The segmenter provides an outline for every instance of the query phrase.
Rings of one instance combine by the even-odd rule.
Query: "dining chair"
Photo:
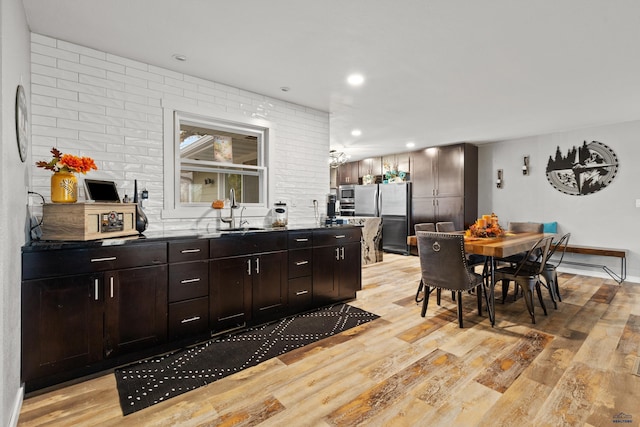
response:
[[[533,222],[509,222],[508,224],[507,231],[515,233],[524,232],[533,232],[542,233],[544,228],[543,223]]]
[[[495,282],[502,282],[502,301],[504,304],[508,291],[509,283],[513,281],[523,289],[525,302],[533,323],[536,323],[535,319],[533,299],[533,291],[535,290],[545,315],[547,315],[547,311],[542,297],[540,277],[545,267],[553,237],[547,236],[540,239],[531,247],[517,264],[511,264],[496,269],[495,274]]]
[[[428,305],[428,298],[435,289],[437,293],[437,304],[440,305],[440,296],[442,288],[457,293],[457,311],[459,327],[463,328],[462,303],[462,293],[476,288],[477,301],[479,316],[482,312],[482,294],[483,276],[469,270],[465,256],[464,241],[464,236],[460,234],[454,234],[420,231],[416,233],[419,259],[421,268],[421,283],[424,287],[424,295],[421,316],[425,318]]]
[[[433,232],[437,230],[436,229],[435,223],[418,223],[414,225],[414,228],[415,232],[422,231],[429,231]]]
[[[565,233],[556,243],[552,245],[548,255],[542,272],[542,276],[549,291],[555,308],[557,308],[556,298],[560,302],[562,301],[559,289],[557,274],[557,268],[562,262],[570,239],[571,233]],[[557,253],[560,257],[556,260],[551,260],[551,257]]]
[[[437,222],[435,226],[437,232],[452,232],[456,231],[455,227],[453,222]]]

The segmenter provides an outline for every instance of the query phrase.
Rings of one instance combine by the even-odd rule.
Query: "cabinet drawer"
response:
[[[290,250],[288,257],[288,276],[290,279],[303,276],[310,276],[312,271],[312,249],[310,248],[308,249]]]
[[[28,252],[23,252],[22,261],[22,279],[26,280],[74,274],[78,274],[161,264],[167,264],[167,242],[155,242],[153,243],[138,243],[119,246],[93,247],[78,249],[48,250]]]
[[[361,240],[361,228],[349,228],[335,228],[324,230],[317,230],[313,232],[313,238],[314,246],[319,246],[340,245],[348,243],[356,242]]]
[[[169,304],[169,336],[170,340],[206,333],[208,329],[208,297],[203,297],[195,299]]]
[[[298,232],[289,232],[288,241],[288,249],[297,249],[311,247],[313,243],[313,238],[312,240],[313,233],[310,231],[302,231]]]
[[[170,263],[203,260],[209,259],[209,243],[208,239],[195,239],[193,240],[185,241],[169,242],[168,259]]]
[[[169,267],[169,292],[168,296],[169,302],[173,302],[188,299],[200,297],[208,295],[209,269],[208,261],[198,261],[178,264],[171,264]]]
[[[210,258],[219,258],[232,256],[265,252],[272,252],[287,249],[287,240],[288,232],[284,231],[260,232],[241,234],[232,234],[210,239]]]
[[[310,308],[312,303],[312,278],[309,276],[292,279],[288,280],[289,290],[289,304],[291,312],[299,312]]]

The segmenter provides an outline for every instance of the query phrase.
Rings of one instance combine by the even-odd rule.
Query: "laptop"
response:
[[[104,203],[120,203],[121,201],[116,186],[115,182],[111,181],[84,179],[84,186],[87,201],[90,201]]]

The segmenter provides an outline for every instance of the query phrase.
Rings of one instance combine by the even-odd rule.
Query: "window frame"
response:
[[[215,162],[205,162],[216,167],[220,171],[230,168],[247,169],[255,169],[263,172],[264,178],[260,188],[260,203],[246,203],[244,215],[248,217],[255,216],[264,216],[268,213],[274,194],[273,172],[269,161],[274,158],[273,154],[275,150],[275,125],[267,121],[230,113],[211,108],[194,105],[174,100],[162,100],[163,117],[164,198],[162,214],[162,218],[173,219],[188,219],[215,218],[219,214],[209,205],[201,205],[185,206],[180,204],[180,181],[181,161],[178,146],[180,127],[180,120],[202,126],[209,126],[257,136],[262,139],[262,143],[258,145],[258,165],[262,162],[262,166],[240,165],[234,165]]]

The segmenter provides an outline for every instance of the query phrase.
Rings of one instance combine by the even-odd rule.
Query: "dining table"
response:
[[[473,254],[485,256],[486,258],[483,274],[486,278],[484,286],[485,297],[487,304],[487,309],[492,326],[495,326],[495,281],[496,259],[504,258],[521,253],[526,252],[533,247],[534,244],[544,237],[553,234],[530,232],[521,232],[517,233],[507,232],[504,235],[495,237],[479,237],[465,236],[465,252],[468,254]],[[417,237],[413,235],[407,238],[408,245],[413,246],[417,246]]]

